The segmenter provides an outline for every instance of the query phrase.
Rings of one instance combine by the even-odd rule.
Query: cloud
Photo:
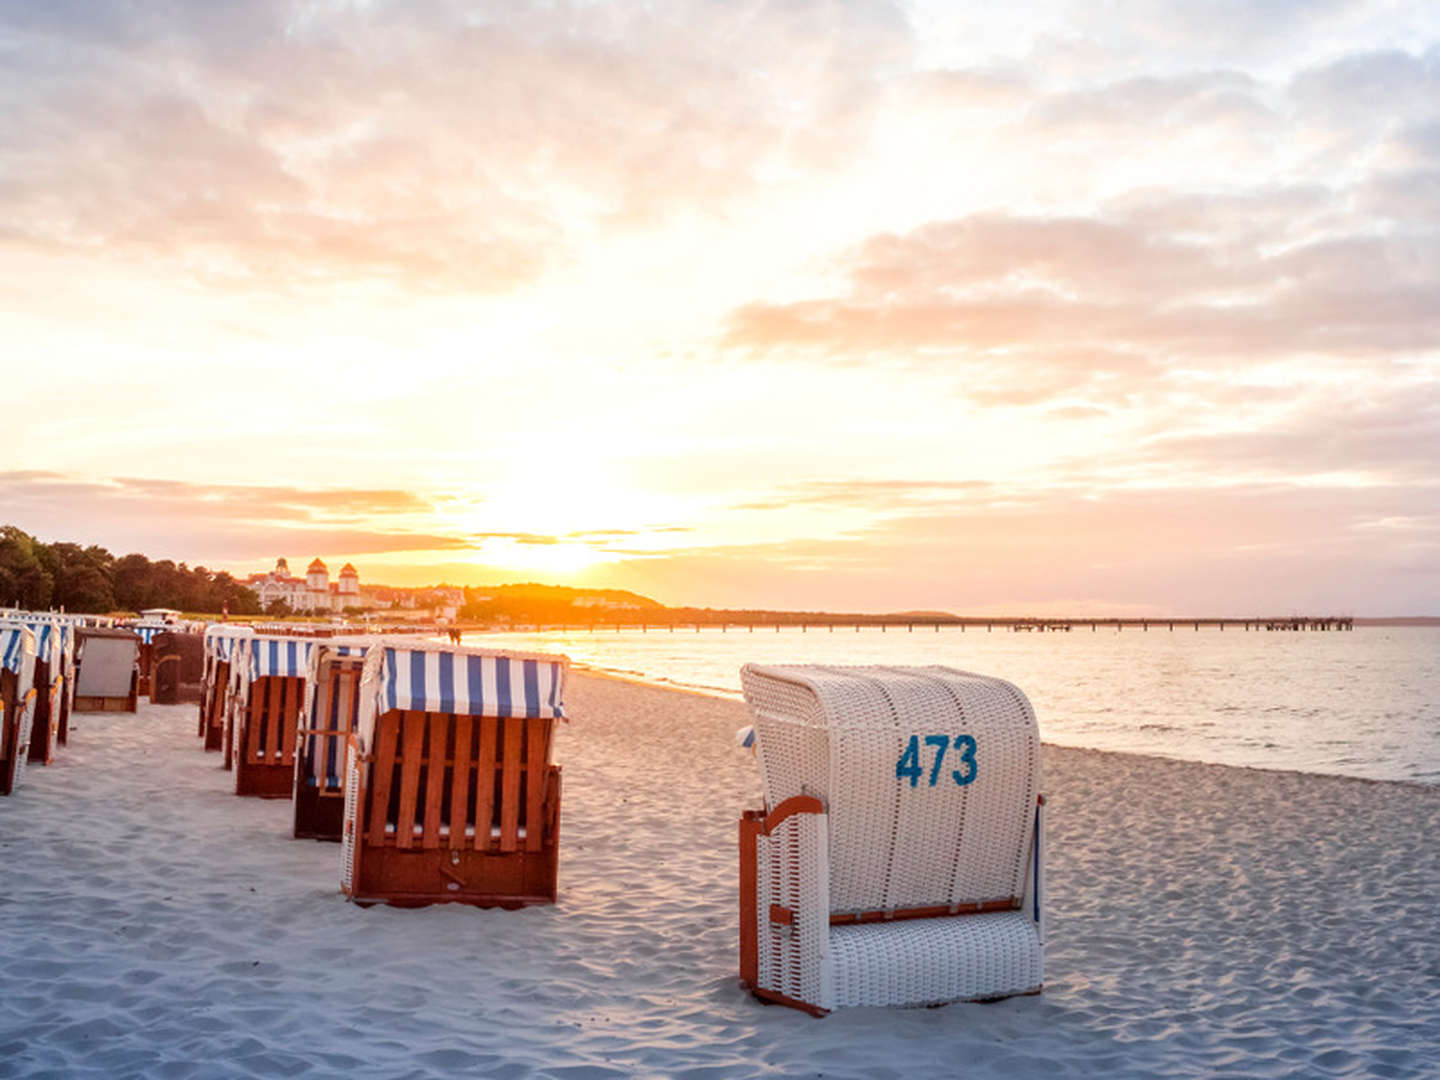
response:
[[[104,546],[118,553],[133,549],[150,555],[206,562],[266,557],[270,552],[298,549],[350,554],[471,549],[475,543],[466,536],[439,534],[415,525],[426,520],[429,504],[412,493],[393,490],[353,489],[308,489],[286,486],[198,484],[160,479],[127,477],[104,481],[81,481],[51,471],[0,472],[0,504],[4,504],[6,520],[46,540],[79,540]]]
[[[978,494],[990,491],[992,484],[982,481],[874,480],[814,480],[786,486],[763,498],[736,503],[730,509],[745,511],[764,511],[810,507],[860,508],[875,512],[940,500],[970,500]]]
[[[839,6],[812,0],[756,8],[691,1],[656,10],[518,1],[481,9],[445,2],[392,5],[176,5],[156,0],[88,5],[7,5],[0,9],[0,50],[11,62],[0,95],[8,120],[0,141],[7,165],[0,187],[8,212],[0,243],[42,251],[102,252],[118,258],[169,258],[211,283],[265,287],[340,279],[388,281],[423,290],[495,292],[532,279],[597,231],[623,231],[679,213],[716,212],[757,188],[761,172],[806,171],[841,160],[866,133],[866,89],[882,67],[908,48],[909,28],[898,6],[877,1]]]

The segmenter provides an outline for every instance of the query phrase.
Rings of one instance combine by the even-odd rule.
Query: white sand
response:
[[[745,711],[732,703],[583,675],[574,679],[557,753],[565,768],[560,903],[513,913],[442,905],[421,910],[353,907],[338,895],[338,845],[290,840],[290,804],[235,798],[216,755],[202,752],[192,707],[143,706],[139,715],[76,715],[70,744],[51,767],[30,769],[16,797],[0,800],[0,1077],[447,1076],[608,1077],[1439,1076],[1440,1069],[1440,790],[1048,748],[1050,940],[1044,996],[928,1010],[852,1010],[821,1020],[756,1002],[737,986],[735,818],[760,801],[757,768],[730,740]]]

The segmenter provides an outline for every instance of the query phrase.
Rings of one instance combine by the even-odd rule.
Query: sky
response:
[[[0,0],[0,501],[0,520],[37,535],[245,573],[288,561],[354,562],[364,583],[477,585],[524,580],[636,590],[668,604],[818,610],[1101,615],[1440,614],[1440,5],[1386,0],[1134,0],[965,4],[925,0],[668,0],[660,2],[378,0]]]

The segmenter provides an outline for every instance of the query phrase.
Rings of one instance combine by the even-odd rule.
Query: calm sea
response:
[[[1440,785],[1440,627],[1363,627],[1347,632],[1289,632],[1166,628],[1030,633],[970,628],[861,630],[733,629],[566,632],[466,635],[469,644],[566,653],[577,665],[738,699],[740,666],[745,662],[909,665],[942,664],[1009,679],[1029,694],[1046,741],[1066,745],[1143,753],[1208,762]]]

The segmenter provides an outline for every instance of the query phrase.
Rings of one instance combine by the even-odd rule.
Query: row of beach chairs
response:
[[[858,1005],[917,1005],[1038,993],[1043,983],[1043,806],[1038,725],[1026,696],[1006,681],[944,668],[748,667],[741,674],[754,723],[742,740],[756,750],[764,780],[765,806],[740,820],[740,972],[756,996],[817,1014]],[[554,901],[559,847],[560,768],[552,762],[554,722],[564,718],[565,657],[507,653],[394,638],[301,639],[218,625],[207,631],[199,732],[234,773],[236,794],[294,799],[294,836],[341,841],[341,890],[353,900],[411,906],[446,901],[509,907]]]
[[[451,647],[415,639],[359,638],[303,639],[217,625],[207,632],[198,732],[233,774],[236,795],[292,799],[294,836],[341,842],[342,891],[356,901],[411,905],[447,901],[514,907],[556,899],[561,770],[552,761],[554,722],[563,718],[564,658]]]
[[[150,622],[123,624],[102,616],[11,610],[0,613],[0,714],[0,794],[11,794],[21,780],[26,764],[51,765],[58,747],[68,744],[71,712],[136,710],[140,695],[165,700],[160,691],[167,686],[175,693],[168,700],[178,700],[183,658],[193,650],[197,659],[199,640],[175,625]]]
[[[47,765],[53,761],[57,746],[68,742],[69,715],[73,706],[76,662],[77,621],[62,616],[16,611],[0,613],[0,795],[11,795],[21,782],[26,766],[31,763]]]

